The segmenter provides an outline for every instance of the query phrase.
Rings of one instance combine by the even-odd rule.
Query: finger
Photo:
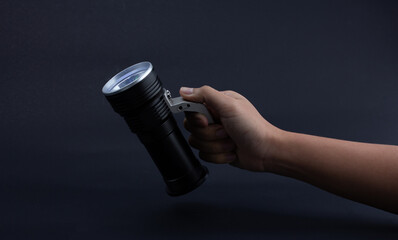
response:
[[[214,124],[204,127],[198,127],[189,121],[185,119],[184,121],[184,125],[185,129],[192,133],[191,134],[199,139],[207,141],[211,141],[224,139],[229,137],[223,126],[218,124]]]
[[[229,162],[230,165],[234,167],[244,169],[241,165],[239,161],[237,161],[237,157],[234,161]]]
[[[232,98],[208,86],[203,86],[199,88],[193,88],[181,87],[180,91],[180,95],[186,100],[196,102],[204,103],[215,110],[215,111],[219,111],[219,110],[224,108],[230,104],[231,99]]]
[[[235,143],[229,138],[221,140],[213,141],[204,141],[195,137],[191,135],[188,140],[189,144],[193,147],[197,149],[202,152],[213,154],[220,153],[225,153],[235,151],[236,147]]]
[[[185,115],[188,122],[193,126],[200,127],[204,127],[208,126],[208,119],[204,115],[200,113],[190,112],[185,112]]]
[[[229,96],[236,99],[243,99],[244,97],[238,93],[234,91],[228,90],[224,90],[226,91],[219,91],[225,95]]]
[[[199,154],[199,157],[203,160],[207,162],[215,163],[218,164],[222,164],[234,162],[237,158],[236,154],[232,152],[228,153],[211,154],[202,152],[200,150]]]

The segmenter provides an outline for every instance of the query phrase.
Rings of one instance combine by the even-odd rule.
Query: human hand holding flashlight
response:
[[[208,162],[219,163],[229,163],[237,167],[253,171],[270,171],[272,159],[274,158],[277,143],[281,130],[277,128],[264,119],[251,103],[243,96],[233,91],[218,91],[208,86],[204,86],[200,88],[181,88],[180,93],[183,98],[189,101],[198,102],[204,102],[211,112],[213,116],[219,123],[209,125],[205,116],[198,113],[187,113],[184,123],[185,128],[192,133],[188,140],[191,146],[199,150],[199,154],[200,158]]]
[[[185,100],[204,103],[209,109],[214,117],[219,123],[208,125],[206,119],[203,115],[196,113],[187,114],[184,124],[185,128],[192,133],[188,140],[191,146],[198,149],[200,158],[206,161],[214,163],[227,163],[251,171],[266,171],[298,179],[304,181],[328,191],[347,198],[398,214],[398,146],[355,142],[315,136],[285,131],[274,126],[264,119],[247,99],[234,91],[219,91],[207,86],[199,88],[180,88],[180,94]]]

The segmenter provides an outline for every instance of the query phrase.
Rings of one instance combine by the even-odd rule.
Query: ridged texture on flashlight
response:
[[[163,98],[163,87],[155,72],[151,72],[146,78],[145,80],[140,82],[133,87],[126,90],[115,95],[107,96],[106,97],[111,104],[114,110],[123,117],[124,117],[131,131],[135,133],[146,132],[151,131],[153,126],[160,125],[165,121],[170,112],[169,108]]]
[[[166,119],[170,113],[170,111],[166,103],[163,98],[163,93],[160,94],[160,96],[155,96],[158,98],[152,102],[150,106],[147,105],[145,109],[138,110],[137,114],[133,114],[125,115],[124,117],[126,121],[132,132],[136,133],[152,131],[153,129],[153,124],[161,125]],[[148,116],[150,117],[148,121]]]

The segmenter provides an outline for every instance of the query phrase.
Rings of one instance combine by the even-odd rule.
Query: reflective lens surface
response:
[[[102,92],[106,95],[112,95],[125,90],[133,86],[142,80],[151,72],[153,68],[151,62],[143,62],[136,64],[125,69],[110,79],[103,87]]]

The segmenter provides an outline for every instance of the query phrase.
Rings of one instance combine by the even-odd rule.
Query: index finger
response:
[[[204,127],[208,126],[208,120],[203,114],[195,112],[185,112],[185,114],[187,121],[189,121],[192,126],[199,127]]]

